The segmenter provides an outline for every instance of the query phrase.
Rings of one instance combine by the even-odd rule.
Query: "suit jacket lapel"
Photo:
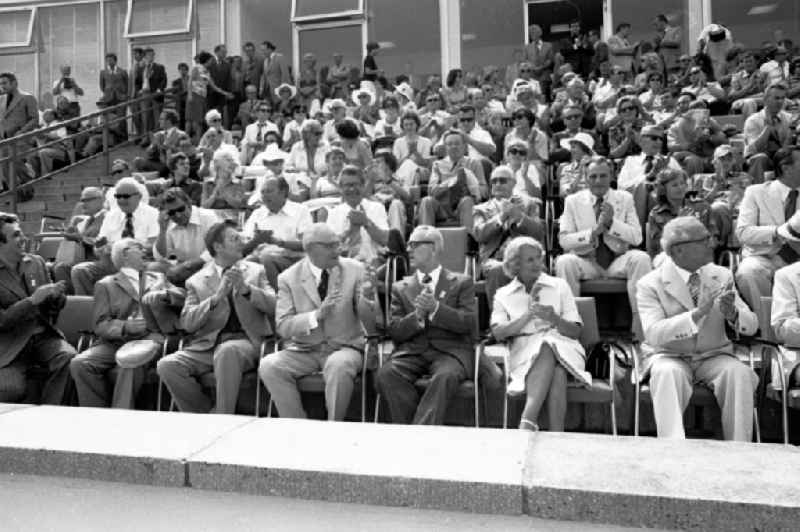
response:
[[[139,302],[140,296],[139,298],[138,286],[134,287],[131,280],[127,278],[126,274],[119,272],[115,274],[114,279],[117,285],[136,302]]]
[[[28,282],[25,276],[25,271],[24,267],[20,267],[21,271],[19,279],[9,270],[7,265],[3,264],[0,268],[0,283],[8,290],[17,296],[22,299],[26,298],[28,295],[19,281],[20,280],[24,283]]]
[[[317,283],[308,263],[308,259],[306,259],[301,269],[301,283],[308,296],[317,306],[321,305],[322,301],[319,295]]]
[[[442,267],[437,284],[434,291],[434,298],[439,300],[442,294],[446,295],[448,291],[451,279],[451,272]]]
[[[662,272],[662,279],[665,292],[670,295],[680,303],[688,310],[693,309],[695,306],[692,300],[688,285],[681,278],[674,264],[669,260],[665,262]],[[701,280],[701,290],[702,288],[702,278]]]
[[[19,93],[15,95],[11,102],[11,104],[6,106],[4,114],[5,114],[6,118],[14,108],[19,104],[23,97],[24,96],[20,93]],[[6,96],[6,100],[7,102],[7,98]]]

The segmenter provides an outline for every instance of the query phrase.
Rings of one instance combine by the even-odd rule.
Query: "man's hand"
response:
[[[437,303],[436,299],[432,291],[426,288],[419,294],[415,300],[415,309],[418,313],[418,317],[420,314],[424,317],[428,316],[436,309]]]
[[[168,294],[166,290],[153,290],[146,293],[142,298],[142,303],[146,305],[151,306],[168,300]]]
[[[147,327],[146,322],[144,318],[128,318],[125,322],[124,329],[126,336],[137,337],[145,335],[147,332]]]
[[[43,303],[51,297],[59,297],[65,292],[65,286],[62,280],[61,282],[48,284],[37,287],[33,294],[30,296],[31,300],[34,305],[39,305]]]
[[[737,311],[735,303],[736,294],[734,290],[727,290],[717,297],[718,302],[719,300],[719,309],[728,322],[735,322],[737,315]]]
[[[512,225],[517,224],[522,221],[523,215],[523,205],[519,202],[509,201],[505,203],[501,217],[505,221]]]
[[[612,206],[608,202],[604,202],[600,208],[600,213],[598,219],[598,225],[602,225],[606,229],[610,228],[613,222],[614,210]]]
[[[237,292],[247,291],[245,286],[244,275],[242,271],[238,267],[234,266],[229,269],[225,272],[224,276],[228,281],[231,287]]]
[[[361,227],[367,225],[368,221],[367,217],[364,211],[359,209],[353,209],[348,213],[348,218],[351,224],[351,225]]]
[[[327,318],[330,314],[334,312],[335,308],[341,300],[341,293],[339,290],[335,290],[326,296],[317,312],[316,316],[318,321],[321,321]]]
[[[700,319],[708,314],[713,307],[713,306],[717,298],[712,295],[701,295],[698,302],[697,307],[692,313],[691,316],[694,322],[697,324]]]

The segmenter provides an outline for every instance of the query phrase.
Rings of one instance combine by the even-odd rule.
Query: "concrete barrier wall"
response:
[[[538,517],[623,525],[695,530],[796,530],[800,519],[800,491],[795,487],[800,471],[800,450],[772,444],[742,444],[703,440],[676,441],[570,433],[525,433],[514,430],[403,426],[151,412],[0,404],[0,471],[213,490],[332,501]]]

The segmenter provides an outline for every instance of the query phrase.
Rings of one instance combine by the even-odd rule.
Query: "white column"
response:
[[[241,55],[243,43],[242,40],[242,24],[243,16],[247,15],[242,13],[241,0],[225,0],[226,9],[225,12],[225,42],[231,54]]]
[[[601,31],[601,39],[606,42],[614,33],[612,13],[613,7],[613,0],[603,0],[602,18],[603,16]]]
[[[460,68],[461,64],[461,36],[460,13],[460,4],[459,0],[439,0],[440,14],[440,34],[441,56],[441,73],[443,80],[449,70],[455,68]]]
[[[711,23],[711,0],[685,0],[685,11],[688,21],[688,53],[692,54],[697,51],[697,40],[704,27]]]

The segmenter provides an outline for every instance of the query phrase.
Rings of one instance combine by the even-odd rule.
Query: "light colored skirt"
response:
[[[526,378],[545,343],[550,346],[558,362],[580,386],[591,387],[592,377],[585,369],[586,356],[583,346],[576,340],[564,336],[553,330],[549,330],[535,335],[516,337],[511,343],[508,369],[511,381],[508,390],[508,394],[521,394],[525,392],[525,384]]]

